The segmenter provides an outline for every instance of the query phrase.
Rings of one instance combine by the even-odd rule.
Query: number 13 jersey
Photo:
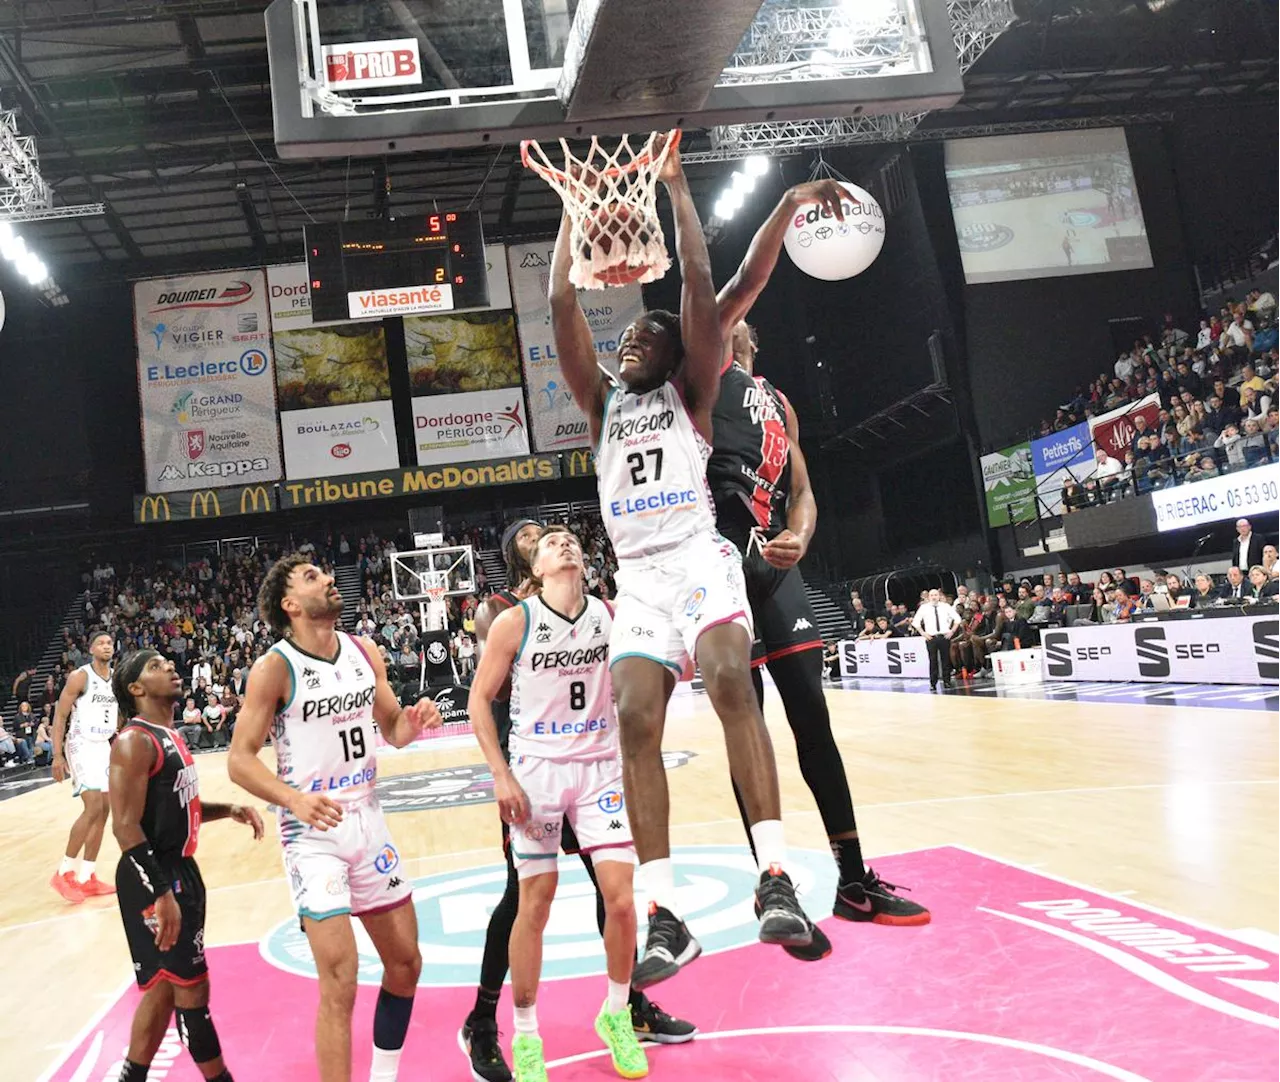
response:
[[[715,511],[706,473],[712,449],[696,428],[676,386],[669,381],[643,394],[632,394],[615,385],[607,392],[596,462],[602,517],[613,548],[619,560],[639,558],[675,546],[699,533],[715,534]]]
[[[271,729],[279,779],[301,792],[321,793],[341,804],[357,804],[373,797],[376,780],[376,725],[372,710],[377,686],[374,670],[360,645],[348,634],[337,631],[338,651],[332,661],[307,653],[285,638],[270,647],[287,661],[292,676],[290,699],[278,709]],[[290,812],[280,810],[281,839],[287,842],[306,828]]]

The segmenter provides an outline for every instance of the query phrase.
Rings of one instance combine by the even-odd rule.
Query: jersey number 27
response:
[[[644,485],[650,480],[656,481],[661,478],[663,461],[663,451],[661,447],[641,452],[634,452],[627,455],[627,465],[630,472],[632,483],[637,486]],[[646,473],[646,456],[652,460],[651,472]]]

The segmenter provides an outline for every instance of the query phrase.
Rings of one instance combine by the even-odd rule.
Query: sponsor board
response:
[[[1246,470],[1154,492],[1151,496],[1156,514],[1158,532],[1163,532],[1213,522],[1266,514],[1276,514],[1280,509],[1280,465],[1266,464]]]
[[[453,297],[452,286],[448,284],[433,284],[354,291],[347,292],[348,314],[352,319],[429,313],[453,310]]]
[[[1169,621],[1055,629],[1042,633],[1043,669],[1046,680],[1081,681],[1122,681],[1272,685],[1280,674],[1280,621],[1274,616]]]
[[[283,331],[342,325],[342,321],[314,321],[312,315],[309,279],[305,262],[266,267],[271,326],[276,335]]]
[[[265,275],[257,269],[146,280],[134,283],[134,316],[138,363],[137,371],[147,491],[159,493],[277,480],[281,475],[280,441],[276,420],[276,388]]]
[[[311,478],[393,469],[399,464],[393,404],[389,400],[302,410],[281,412],[280,420],[287,474],[290,479]]]
[[[277,509],[276,485],[272,484],[253,484],[157,494],[135,494],[133,503],[134,523],[142,524],[210,518],[216,519],[242,515],[271,512]]]
[[[924,639],[917,637],[875,640],[844,640],[838,645],[842,676],[855,677],[894,677],[927,679],[929,675],[929,663]]]
[[[981,463],[988,521],[990,528],[1034,520],[1037,516],[1035,496],[1036,482],[1029,443],[1025,442],[982,456]]]
[[[561,374],[551,331],[550,310],[547,298],[552,242],[544,241],[508,246],[511,293],[518,321],[522,365],[529,404],[533,448],[541,453],[589,446],[586,416],[577,408]],[[601,365],[616,375],[617,342],[624,329],[645,311],[640,286],[630,285],[601,291],[580,291],[579,296]]]
[[[279,501],[281,509],[340,504],[361,500],[444,492],[461,489],[558,479],[561,475],[558,456],[527,455],[498,461],[465,462],[447,466],[406,468],[371,473],[301,481],[286,481],[279,484]]]
[[[461,394],[418,397],[413,400],[415,440],[419,465],[435,465],[459,460],[485,460],[529,453],[529,434],[523,394],[518,386],[509,389],[466,392]]]
[[[1108,456],[1123,461],[1137,431],[1134,420],[1139,414],[1144,418],[1146,431],[1155,431],[1160,409],[1160,399],[1158,394],[1153,393],[1138,401],[1089,419],[1090,434],[1095,447],[1105,450]]]
[[[377,87],[415,85],[422,83],[422,69],[418,38],[399,38],[382,40],[328,44],[321,46],[325,84],[335,91],[356,90]]]
[[[1070,476],[1081,483],[1096,472],[1096,461],[1088,421],[1049,436],[1031,441],[1030,447],[1037,493],[1039,497],[1039,511],[1042,516],[1056,516],[1062,513],[1062,486]]]

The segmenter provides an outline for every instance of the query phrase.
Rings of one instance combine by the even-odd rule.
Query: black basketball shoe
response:
[[[511,1082],[513,1076],[502,1053],[496,1019],[470,1015],[458,1033],[458,1044],[470,1061],[471,1077],[478,1082]]]
[[[761,874],[755,894],[760,923],[759,938],[761,942],[793,947],[807,947],[812,944],[814,927],[801,906],[790,878],[775,864]]]
[[[833,912],[836,917],[851,921],[903,926],[915,926],[929,924],[932,916],[927,909],[917,903],[898,896],[893,892],[911,889],[885,882],[868,866],[862,879],[848,884],[841,884],[837,889]]]
[[[818,924],[813,923],[813,940],[808,946],[787,946],[783,949],[792,957],[798,960],[808,962],[822,960],[832,953],[833,948],[829,939]],[[755,902],[755,914],[758,920],[762,911],[758,897]]]
[[[631,1014],[634,1033],[638,1040],[667,1044],[677,1044],[689,1042],[695,1037],[698,1031],[694,1024],[674,1017],[666,1013],[646,996],[640,995],[637,1001],[631,1002]]]
[[[639,991],[673,977],[683,966],[699,957],[702,947],[690,933],[686,925],[667,909],[651,902],[649,907],[647,939],[643,956],[634,969],[632,981],[633,988]]]

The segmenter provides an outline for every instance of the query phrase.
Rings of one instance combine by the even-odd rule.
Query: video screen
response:
[[[972,284],[1148,268],[1153,265],[1124,130],[1110,129],[1000,136],[948,141],[945,148],[946,173],[966,282]]]

